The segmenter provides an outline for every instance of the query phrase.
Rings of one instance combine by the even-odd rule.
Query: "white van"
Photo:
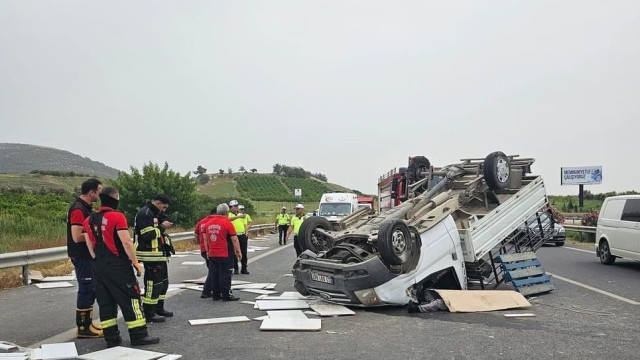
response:
[[[596,233],[596,253],[602,263],[608,265],[613,264],[616,258],[619,257],[640,261],[640,195],[606,197],[601,209],[598,221]]]

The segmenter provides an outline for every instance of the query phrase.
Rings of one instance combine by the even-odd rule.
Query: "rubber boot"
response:
[[[159,338],[155,337],[150,337],[147,330],[146,326],[142,326],[137,328],[129,329],[129,333],[131,341],[131,346],[141,346],[155,344],[159,343]]]
[[[148,304],[143,304],[144,312],[145,317],[147,322],[155,323],[164,322],[165,318],[156,314],[156,305]]]
[[[156,314],[165,317],[173,317],[173,312],[165,310],[164,307],[164,300],[159,300],[158,304],[156,308]]]
[[[92,326],[94,329],[102,331],[102,327],[100,323],[97,323],[92,320]],[[94,313],[93,308],[90,308],[89,318],[93,319],[93,315]]]
[[[119,332],[117,325],[116,326],[112,326],[107,328],[103,330],[104,332],[104,337],[106,341],[107,345],[107,348],[110,348],[123,345],[122,344],[122,339]]]
[[[104,336],[103,331],[94,327],[92,322],[93,308],[87,309],[76,309],[77,338],[99,338]]]

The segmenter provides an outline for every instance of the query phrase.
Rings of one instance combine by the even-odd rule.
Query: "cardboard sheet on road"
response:
[[[482,312],[511,309],[524,308],[529,308],[531,305],[522,294],[515,291],[507,290],[433,290],[441,296],[450,312]]]
[[[138,360],[153,360],[161,358],[168,354],[149,351],[118,346],[111,348],[87,354],[80,356],[79,359],[94,360],[113,360],[117,359]]]
[[[46,344],[41,345],[41,358],[44,360],[54,360],[75,359],[78,355],[75,343],[71,342],[66,343]]]

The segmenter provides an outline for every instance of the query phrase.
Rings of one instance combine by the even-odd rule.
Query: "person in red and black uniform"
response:
[[[205,260],[207,268],[209,268],[209,258],[208,258],[205,246],[205,241],[206,225],[216,213],[216,208],[212,209],[211,214],[210,215],[200,220],[196,225],[194,231],[194,237],[198,242],[200,246],[201,255]],[[207,277],[203,287],[201,298],[208,298],[212,297],[211,279],[207,270]]]
[[[82,183],[81,188],[82,193],[71,205],[68,212],[67,221],[67,251],[75,270],[78,283],[77,304],[76,312],[77,338],[95,338],[103,336],[102,330],[100,326],[93,323],[93,307],[95,300],[94,286],[92,272],[92,258],[87,247],[83,233],[83,224],[86,218],[90,216],[92,212],[92,204],[98,200],[102,186],[100,181],[92,178],[87,180]]]
[[[97,212],[90,215],[84,222],[85,236],[88,250],[95,260],[93,266],[95,282],[95,290],[105,339],[108,347],[120,346],[122,342],[117,323],[117,308],[120,307],[128,329],[132,346],[154,344],[158,343],[160,339],[148,335],[145,317],[141,308],[140,290],[132,266],[137,270],[137,276],[141,276],[142,268],[138,262],[132,240],[129,233],[126,219],[123,213],[117,211],[120,196],[117,189],[113,187],[105,187],[99,195],[102,205]]]
[[[212,295],[213,300],[233,301],[239,299],[231,294],[231,279],[233,274],[234,258],[234,252],[239,261],[242,257],[240,246],[234,227],[228,219],[229,206],[223,203],[217,206],[216,213],[206,224],[205,229],[205,247],[209,260],[209,273],[208,277],[211,279]]]

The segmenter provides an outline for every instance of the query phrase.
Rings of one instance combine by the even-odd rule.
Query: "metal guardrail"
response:
[[[562,225],[566,230],[584,233],[589,233],[596,234],[596,227],[588,226],[581,226],[564,224]]]
[[[0,254],[0,269],[18,267],[22,267],[22,274],[23,284],[28,284],[29,280],[29,265],[45,263],[64,260],[68,259],[66,246],[51,248]],[[193,239],[193,232],[170,233],[171,241],[183,241]],[[254,225],[250,228],[250,232],[259,232],[274,228],[272,224],[262,224],[260,225]]]

